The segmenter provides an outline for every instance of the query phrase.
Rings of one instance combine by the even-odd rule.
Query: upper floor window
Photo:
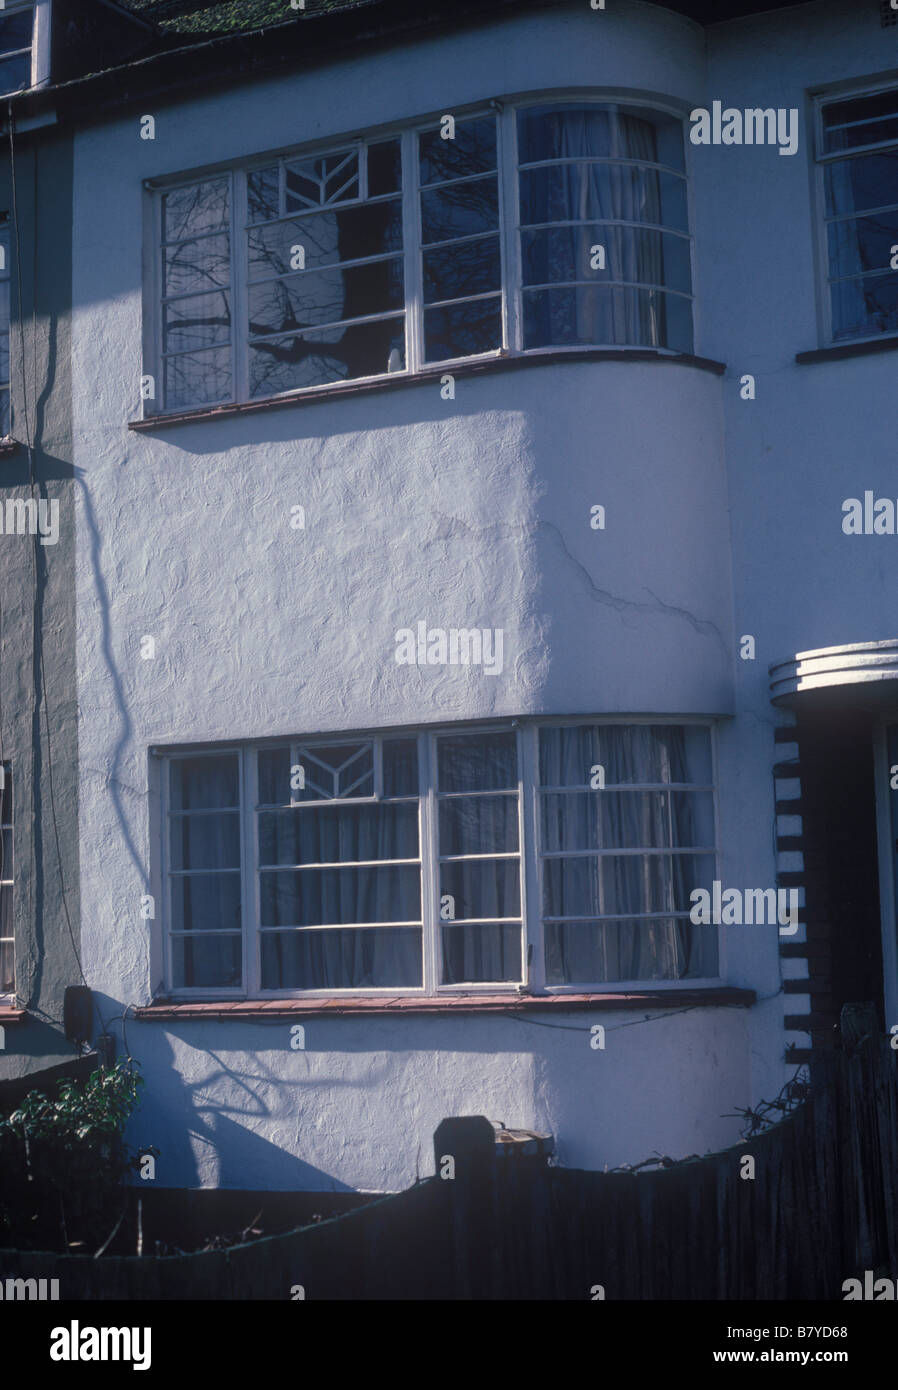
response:
[[[43,84],[49,77],[50,21],[50,8],[52,0],[5,0],[0,13],[0,97]]]
[[[166,858],[167,981],[174,992],[254,995],[316,991],[415,991],[431,994],[455,988],[583,988],[618,983],[713,979],[717,972],[716,932],[689,920],[694,888],[710,890],[715,876],[714,799],[710,729],[704,725],[545,723],[436,732],[401,731],[372,738],[347,738],[167,755]]]
[[[898,245],[898,88],[820,103],[818,151],[824,210],[828,337],[835,342],[898,332],[898,274],[893,267]]]
[[[15,991],[15,957],[13,903],[13,836],[12,813],[12,778],[9,764],[4,762],[0,766],[0,996],[13,995]]]
[[[548,348],[625,346],[692,351],[691,254],[681,122],[661,112],[610,103],[556,103],[446,116],[425,127],[251,164],[198,180],[157,188],[157,325],[151,409],[176,410],[266,398],[337,383],[414,373],[428,366]]]
[[[0,95],[26,89],[32,86],[32,49],[34,26],[34,9],[31,5],[14,10],[5,8],[0,14]]]

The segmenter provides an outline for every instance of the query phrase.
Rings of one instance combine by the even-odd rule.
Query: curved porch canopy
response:
[[[898,704],[898,638],[875,642],[863,642],[804,651],[769,667],[772,704],[788,706],[804,705],[806,697],[812,697],[812,703],[848,703],[867,706]]]

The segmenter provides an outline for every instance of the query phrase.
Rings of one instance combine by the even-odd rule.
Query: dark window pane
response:
[[[321,206],[358,197],[359,190],[358,179],[359,156],[357,150],[296,161],[285,166],[286,208],[288,212],[298,210],[304,207]]]
[[[423,252],[424,302],[428,304],[442,300],[461,299],[501,288],[501,268],[499,238],[492,235],[478,241],[446,246]]]
[[[231,394],[231,357],[230,348],[221,348],[208,351],[185,354],[167,359],[164,366],[165,380],[165,403],[167,409],[185,409],[195,406],[215,403],[229,398]]]
[[[260,874],[261,924],[267,927],[337,925],[366,922],[421,922],[420,885],[421,872],[417,865],[385,865],[363,868],[307,869],[296,871],[271,871]]]
[[[690,354],[693,350],[693,322],[691,301],[676,295],[667,295],[665,308],[666,336],[665,346],[673,350]]]
[[[173,190],[163,195],[163,241],[178,240],[212,232],[227,230],[229,225],[229,181],[224,177]]]
[[[263,989],[347,989],[372,988],[420,988],[423,982],[421,928],[388,928],[384,929],[307,931],[299,932],[264,932],[261,939]]]
[[[0,389],[0,436],[5,436],[10,433],[11,423],[9,392],[8,386]]]
[[[419,792],[418,755],[417,739],[412,738],[407,739],[386,739],[383,744],[383,796],[388,797],[411,795],[417,797]]]
[[[260,804],[287,805],[296,794],[291,788],[291,757],[289,745],[261,750],[258,754],[258,795]]]
[[[646,783],[711,785],[712,777],[710,732],[706,726],[589,724],[541,727],[539,731],[540,782],[542,786],[590,786],[591,768],[596,765],[604,766],[606,786]]]
[[[30,53],[4,59],[0,59],[0,95],[29,88],[31,84],[31,72],[32,62]]]
[[[331,329],[311,330],[272,342],[250,344],[250,394],[254,397],[273,395],[301,388],[403,370],[405,366],[404,323],[402,319],[387,319]]]
[[[247,175],[248,220],[253,223],[279,217],[279,166],[275,164],[251,171]]]
[[[492,231],[498,229],[498,187],[495,175],[426,191],[421,194],[422,228],[422,241],[426,244]]]
[[[9,383],[9,336],[8,332],[0,330],[0,382]]]
[[[824,174],[827,214],[839,216],[870,209],[898,204],[898,148],[878,153],[838,161],[825,165]]]
[[[685,172],[684,138],[682,121],[657,112],[648,113],[634,108],[620,108],[618,120],[617,145],[621,157],[646,160],[659,163]]]
[[[615,220],[652,223],[686,231],[688,224],[685,179],[636,165],[589,163],[582,162],[522,170],[520,176],[521,226],[555,222]]]
[[[309,270],[402,250],[401,204],[398,199],[313,214],[251,229],[248,233],[249,275],[252,280],[290,273],[294,268],[291,264],[294,246],[302,247],[305,254],[305,270]]]
[[[0,824],[12,824],[12,775],[8,764],[2,764],[2,789],[0,789]]]
[[[898,244],[898,210],[860,219],[851,219],[828,224],[829,273],[834,278],[872,270],[889,271],[893,245]]]
[[[410,802],[340,807],[337,803],[331,806],[261,813],[259,819],[259,861],[263,866],[338,863],[394,859],[415,859],[418,855],[418,805]]]
[[[546,859],[543,863],[543,915],[554,917],[620,916],[624,915],[692,911],[690,893],[697,888],[712,889],[714,855],[662,854],[645,855],[631,854]]]
[[[13,841],[11,828],[0,832],[0,879],[11,880],[13,876]],[[0,925],[0,935],[4,934]]]
[[[439,791],[443,793],[454,793],[474,791],[506,790],[518,791],[517,748],[515,733],[510,730],[468,735],[445,735],[437,739]]]
[[[225,290],[206,295],[199,295],[168,302],[163,311],[164,352],[174,352],[206,347],[228,341],[230,336],[230,295]]]
[[[239,807],[239,780],[238,759],[236,754],[172,758],[170,765],[170,802],[172,810],[214,810]]]
[[[546,851],[628,848],[684,848],[713,845],[713,793],[661,792],[619,792],[598,789],[594,791],[563,794],[546,794],[542,797],[541,818],[542,847]]]
[[[557,107],[536,107],[518,111],[517,116],[519,160],[521,164],[576,156],[609,157],[612,153],[612,114],[609,108],[592,105],[582,107],[562,105]]]
[[[443,308],[427,309],[424,315],[425,341],[425,357],[427,361],[438,361],[495,350],[501,346],[502,333],[501,320],[501,300],[497,297],[492,299],[471,301]]]
[[[830,103],[823,107],[824,151],[829,153],[898,138],[898,88],[886,92],[846,101]]]
[[[443,983],[448,984],[502,981],[520,981],[522,977],[522,930],[520,925],[503,924],[467,926],[452,924],[442,928],[443,970]]]
[[[33,20],[33,10],[29,8],[16,13],[0,17],[0,52],[6,52],[30,46],[32,42]]]
[[[443,139],[440,132],[442,126],[419,135],[420,170],[420,181],[422,185],[449,180],[496,169],[496,122],[494,116],[471,120],[455,120],[455,139]]]
[[[439,800],[439,841],[440,853],[445,856],[486,854],[492,852],[517,852],[519,840],[518,796],[479,796],[470,798],[456,797]],[[482,912],[478,915],[495,915]]]
[[[210,988],[215,987],[238,988],[242,980],[242,955],[241,938],[236,936],[210,935],[201,937],[193,936],[173,938],[172,945],[174,983],[176,988]]]
[[[172,927],[173,931],[216,931],[239,930],[241,926],[241,875],[237,873],[205,873],[171,877]]]
[[[521,912],[520,883],[520,868],[518,859],[504,859],[488,860],[476,859],[443,863],[440,867],[440,887],[441,911],[447,895],[451,900],[452,918],[458,921],[467,919],[512,918],[519,917]]]
[[[15,991],[14,966],[14,943],[10,940],[0,940],[0,993],[11,994]],[[11,896],[8,889],[3,889],[3,896]]]
[[[894,274],[839,281],[830,286],[834,338],[842,338],[898,332],[898,275]]]
[[[657,291],[616,287],[586,287],[525,291],[523,296],[524,314],[524,344],[526,348],[555,345],[624,345],[665,347],[684,352],[692,351],[690,301]]]
[[[404,303],[403,266],[400,258],[341,269],[337,268],[304,274],[251,286],[249,292],[250,335],[259,335],[337,322],[342,320],[377,314],[402,308]]]
[[[370,145],[367,152],[368,168],[368,195],[374,197],[400,191],[401,187],[401,167],[400,140],[394,139]]]
[[[616,113],[609,107],[592,103],[580,106],[567,104],[529,108],[518,112],[518,143],[520,164],[552,160],[582,158],[629,158],[661,163],[679,169],[684,167],[682,123],[661,113],[643,111],[636,108],[620,108]]]
[[[241,868],[239,812],[223,813],[196,813],[188,815],[173,814],[170,819],[171,870],[205,870],[231,868]]]
[[[230,282],[230,239],[228,235],[223,234],[182,242],[163,249],[164,289],[165,296],[184,294],[220,287],[227,287]]]
[[[591,984],[609,981],[677,979],[714,976],[716,972],[716,942],[713,932],[682,919],[659,918],[647,922],[615,921],[588,923],[546,923],[545,928],[546,977],[547,984]]]
[[[612,280],[661,285],[688,293],[691,289],[690,244],[686,238],[654,231],[595,224],[582,224],[536,230],[526,230],[521,233],[523,282],[526,286],[577,280]],[[592,270],[593,246],[604,247],[606,269]]]

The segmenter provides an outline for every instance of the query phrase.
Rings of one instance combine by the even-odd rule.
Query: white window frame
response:
[[[814,142],[813,194],[819,341],[821,347],[846,348],[857,344],[886,342],[898,338],[898,329],[891,332],[834,338],[828,250],[828,218],[826,208],[824,171],[827,165],[884,149],[898,148],[898,140],[879,142],[847,151],[824,153],[823,107],[837,102],[848,101],[894,91],[898,98],[898,82],[893,80],[871,84],[828,87],[812,93]]]
[[[145,227],[151,229],[152,245],[145,247],[144,306],[144,371],[156,381],[156,400],[142,402],[143,419],[212,411],[225,406],[261,406],[270,402],[345,391],[373,383],[452,373],[453,369],[510,357],[533,357],[598,351],[651,352],[676,357],[684,355],[676,348],[614,343],[556,345],[523,348],[522,283],[517,125],[517,110],[542,105],[580,104],[586,101],[602,106],[658,113],[682,123],[684,162],[682,170],[650,161],[649,166],[683,179],[686,193],[687,229],[662,228],[664,233],[681,237],[688,242],[691,293],[660,287],[664,292],[690,301],[695,353],[698,328],[691,152],[684,127],[688,109],[675,103],[635,97],[616,91],[565,88],[535,92],[451,108],[458,122],[492,116],[497,122],[497,169],[499,216],[501,336],[500,347],[472,355],[430,360],[424,359],[423,261],[417,135],[439,125],[440,113],[264,154],[144,182],[148,205]],[[404,369],[297,388],[263,397],[248,396],[249,335],[247,329],[246,174],[275,162],[336,153],[354,146],[391,139],[400,139],[405,306],[395,314],[405,319],[405,365]],[[230,177],[231,303],[231,393],[220,401],[180,406],[156,405],[163,397],[161,212],[163,193],[226,174]]]
[[[717,975],[673,980],[628,980],[546,984],[542,910],[542,852],[539,823],[538,744],[539,728],[588,725],[695,726],[709,729],[712,784],[689,784],[691,789],[712,791],[714,836],[712,878],[719,877],[718,767],[717,726],[712,719],[690,716],[648,717],[584,715],[564,717],[536,716],[483,723],[400,727],[209,746],[151,750],[162,762],[159,821],[161,848],[158,861],[163,887],[163,919],[155,926],[166,972],[163,985],[166,996],[186,1000],[251,1000],[392,997],[431,998],[458,995],[574,994],[719,988],[725,980],[725,929],[703,926],[702,931],[716,930]],[[375,768],[381,767],[380,739],[417,739],[418,753],[419,859],[421,870],[423,986],[262,990],[261,985],[260,876],[259,871],[257,753],[284,744],[309,746],[375,740]],[[518,854],[520,870],[522,980],[443,984],[436,773],[437,740],[442,736],[504,733],[516,731],[518,772]],[[240,771],[242,960],[242,987],[175,987],[171,951],[171,876],[169,870],[169,769],[174,760],[205,755],[218,756],[237,753]],[[305,803],[312,815],[317,805],[368,803],[379,798],[383,787],[377,769],[375,795]]]
[[[31,61],[30,81],[28,90],[47,85],[50,79],[51,12],[52,0],[6,0],[0,13],[0,20],[24,10],[32,10],[32,33],[30,45],[0,54],[4,58],[30,53]],[[0,92],[0,98],[16,94]]]

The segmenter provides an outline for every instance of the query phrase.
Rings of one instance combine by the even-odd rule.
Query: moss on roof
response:
[[[169,36],[186,35],[210,35],[234,33],[300,20],[303,16],[363,8],[378,4],[381,0],[306,0],[304,11],[292,9],[288,0],[204,0],[138,0],[120,0],[124,7],[154,24],[161,33]]]

